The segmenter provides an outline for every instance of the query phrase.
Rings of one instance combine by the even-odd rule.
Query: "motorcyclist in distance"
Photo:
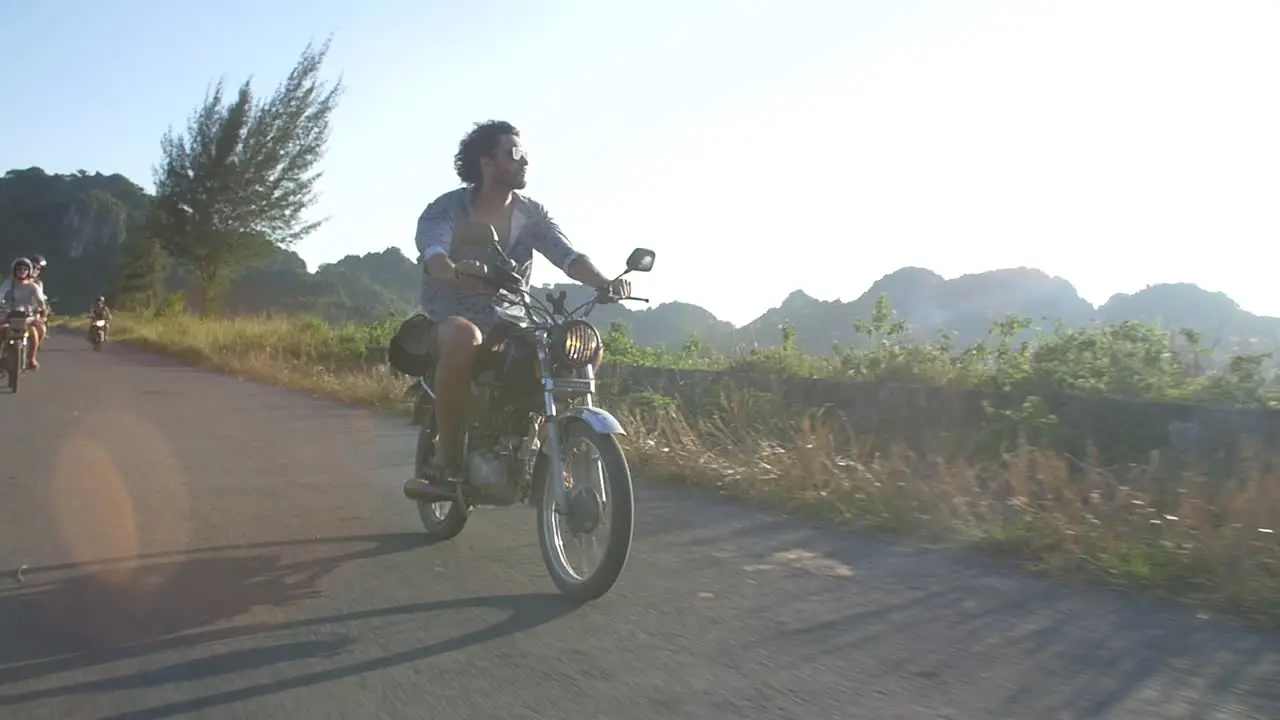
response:
[[[630,296],[630,282],[624,278],[615,281],[601,273],[585,255],[575,250],[543,206],[515,191],[525,189],[528,160],[517,129],[505,121],[479,123],[461,141],[454,160],[455,171],[465,186],[442,195],[429,204],[418,219],[416,242],[423,266],[422,311],[435,325],[428,342],[437,360],[434,382],[436,422],[439,435],[434,459],[422,478],[411,479],[407,484],[436,483],[455,477],[460,461],[461,425],[474,362],[486,334],[497,325],[499,308],[505,313],[519,311],[479,279],[493,261],[482,253],[469,258],[451,258],[453,231],[459,224],[471,222],[491,225],[505,254],[518,265],[527,289],[534,250],[578,282],[618,297]]]
[[[89,311],[90,322],[100,319],[104,320],[106,324],[103,329],[103,338],[106,339],[110,327],[111,313],[103,296],[99,296],[93,303]],[[92,339],[92,325],[89,329],[90,339]]]
[[[25,258],[18,258],[13,263],[11,277],[6,279],[0,286],[0,320],[10,311],[22,308],[38,313],[47,311],[47,301],[41,288],[32,278],[33,263]],[[42,335],[37,332],[33,323],[28,328],[30,347],[28,358],[28,370],[38,370],[39,366],[37,356]],[[9,329],[7,324],[0,324],[0,344],[7,340]]]

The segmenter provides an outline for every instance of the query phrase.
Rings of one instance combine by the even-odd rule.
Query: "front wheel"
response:
[[[566,424],[562,440],[563,478],[543,477],[537,525],[544,564],[557,588],[573,602],[587,602],[607,594],[620,577],[628,558],[633,536],[634,512],[634,491],[629,467],[618,440],[613,435],[598,433],[582,421],[571,421]],[[565,483],[570,487],[568,508],[557,507],[554,482]],[[541,463],[543,473],[547,474],[549,463]],[[600,539],[606,544],[601,552]],[[597,561],[592,569],[592,557]]]
[[[415,500],[424,530],[432,537],[442,540],[448,540],[458,535],[464,528],[472,510],[471,505],[449,501],[441,502],[430,502],[422,500]],[[420,413],[420,408],[415,408],[415,415],[421,419],[415,456],[415,471],[420,478],[423,469],[433,460],[436,443],[435,420],[433,409],[428,406]]]
[[[12,393],[17,393],[19,385],[19,377],[22,367],[24,359],[21,344],[10,348],[6,355],[6,369],[8,376],[8,381],[9,387]]]

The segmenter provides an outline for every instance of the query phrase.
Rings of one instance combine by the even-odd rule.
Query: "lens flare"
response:
[[[90,414],[57,450],[46,491],[58,531],[73,562],[134,557],[140,554],[185,549],[190,536],[190,510],[184,474],[165,437],[153,426],[129,412],[108,409]],[[105,579],[124,581],[132,574],[133,564],[125,563],[102,570]]]

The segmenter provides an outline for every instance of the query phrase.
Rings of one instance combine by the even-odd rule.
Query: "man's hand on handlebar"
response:
[[[630,281],[625,278],[619,278],[612,281],[605,291],[614,298],[626,298],[631,296],[632,285]]]
[[[629,298],[631,295],[631,285],[630,281],[624,278],[619,278],[610,282],[608,286],[599,289],[599,293],[602,301],[606,302]]]
[[[472,260],[465,260],[454,264],[454,280],[463,289],[475,291],[481,291],[487,288],[482,278],[487,278],[489,274],[488,268],[482,263]]]

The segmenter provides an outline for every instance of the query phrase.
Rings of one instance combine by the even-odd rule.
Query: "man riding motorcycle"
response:
[[[109,309],[103,296],[99,296],[91,306],[89,313],[91,323],[97,320],[104,320],[105,324],[103,328],[103,339],[105,340],[110,327],[111,314]],[[91,324],[89,330],[90,339],[92,342],[92,335],[93,329]]]
[[[18,258],[12,263],[12,275],[0,285],[0,318],[12,309],[24,308],[40,313],[47,312],[47,301],[40,285],[32,280],[33,263],[25,258]],[[28,327],[29,341],[28,370],[38,370],[37,354],[42,337],[36,330],[34,323]],[[6,323],[0,326],[0,346],[7,340],[9,329]]]
[[[423,266],[422,311],[435,324],[428,341],[437,362],[435,372],[437,447],[431,466],[424,469],[424,477],[412,479],[406,484],[437,483],[456,477],[461,447],[461,424],[476,355],[485,338],[499,322],[499,315],[523,314],[523,309],[501,298],[495,289],[479,280],[493,261],[491,248],[469,245],[465,251],[452,247],[454,225],[469,222],[490,224],[506,255],[520,266],[524,288],[528,287],[533,254],[535,250],[577,282],[622,298],[630,295],[630,281],[622,279],[613,282],[573,247],[542,205],[514,191],[525,189],[528,159],[516,128],[505,121],[479,123],[461,141],[454,160],[455,172],[466,186],[442,195],[428,205],[418,220],[416,242]],[[458,257],[460,250],[469,257]]]

